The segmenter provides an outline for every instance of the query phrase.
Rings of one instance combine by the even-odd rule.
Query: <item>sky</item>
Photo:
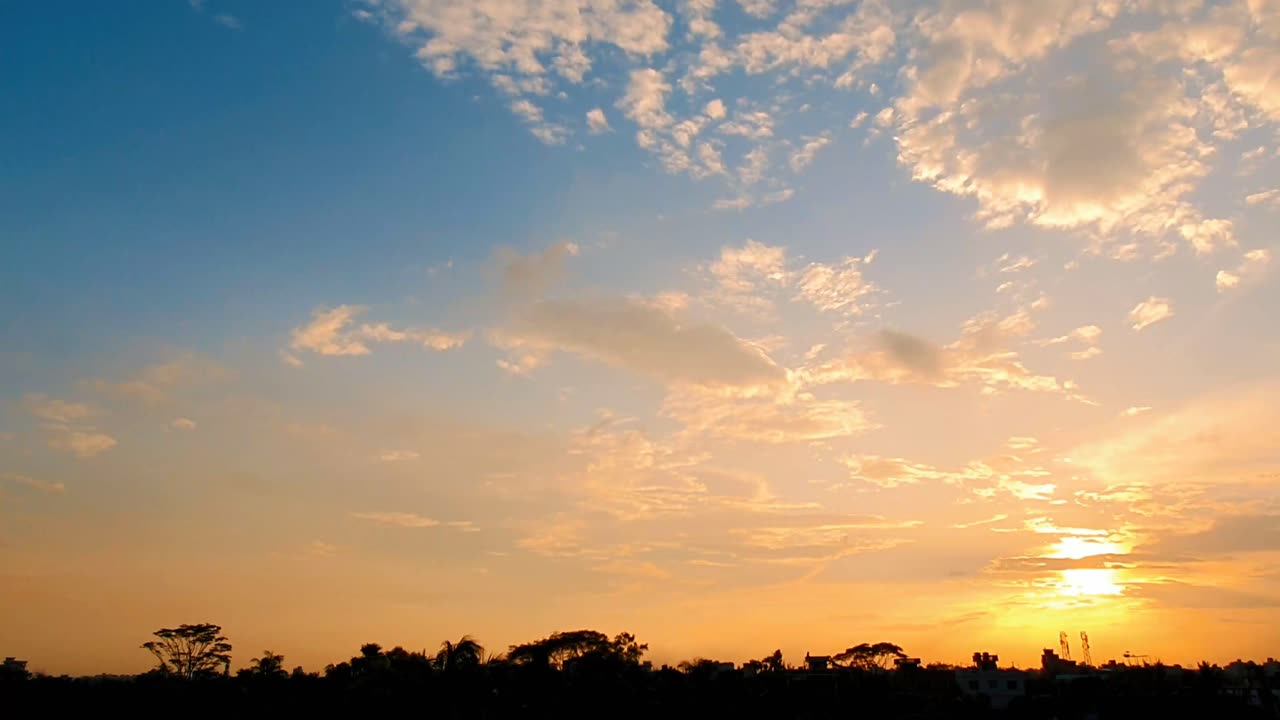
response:
[[[232,640],[237,667],[268,648],[313,671],[349,656],[365,641],[420,650],[469,633],[493,651],[567,629],[635,632],[656,662],[833,653],[860,642],[892,641],[927,661],[961,662],[980,649],[1027,667],[1066,630],[1078,659],[1085,630],[1096,662],[1130,653],[1181,663],[1267,657],[1280,642],[1280,285],[1275,281],[1280,210],[1280,2],[1169,0],[327,0],[303,3],[174,0],[145,3],[9,3],[0,8],[0,571],[0,651],[50,673],[139,672],[152,663],[140,646],[156,628],[215,621]]]

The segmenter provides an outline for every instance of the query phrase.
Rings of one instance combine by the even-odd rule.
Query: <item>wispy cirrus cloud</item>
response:
[[[302,352],[310,352],[324,356],[361,356],[371,354],[371,344],[384,343],[412,343],[431,350],[442,351],[457,348],[464,344],[467,338],[466,333],[451,333],[438,330],[396,329],[384,322],[353,326],[355,318],[367,311],[367,307],[354,305],[340,305],[332,308],[318,308],[313,311],[310,322],[291,330],[290,350]],[[286,355],[296,362],[296,356]],[[286,359],[287,364],[296,365]]]
[[[1166,320],[1174,315],[1172,303],[1168,298],[1152,296],[1137,304],[1128,314],[1128,319],[1133,330],[1140,331],[1156,323]]]

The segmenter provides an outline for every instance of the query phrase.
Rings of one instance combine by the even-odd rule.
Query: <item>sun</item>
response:
[[[1123,591],[1123,587],[1118,582],[1117,571],[1112,569],[1094,569],[1070,569],[1061,571],[1061,581],[1058,585],[1058,594],[1071,597],[1091,597],[1120,595]]]

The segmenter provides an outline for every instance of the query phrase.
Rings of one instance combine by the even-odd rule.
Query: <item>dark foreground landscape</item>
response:
[[[1235,662],[1224,667],[1202,664],[1195,668],[1146,663],[1089,666],[1065,660],[1046,649],[1041,669],[1001,668],[998,657],[975,652],[972,666],[923,664],[892,643],[860,644],[830,656],[806,656],[799,664],[785,661],[780,652],[740,665],[703,659],[657,668],[643,658],[648,647],[626,633],[612,637],[593,631],[563,632],[492,655],[470,637],[444,644],[434,653],[365,644],[354,657],[309,674],[300,667],[288,671],[284,657],[267,651],[236,673],[229,672],[231,646],[217,625],[188,625],[156,632],[157,639],[142,645],[157,658],[158,668],[137,676],[59,677],[29,673],[21,660],[6,659],[0,686],[7,717],[144,712],[169,716],[278,717],[357,715],[391,712],[431,718],[661,718],[666,717],[798,719],[841,718],[1209,718],[1280,718],[1280,662]]]

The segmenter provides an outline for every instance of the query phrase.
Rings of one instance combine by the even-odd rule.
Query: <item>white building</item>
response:
[[[1015,698],[1026,696],[1026,674],[1019,670],[998,668],[998,656],[985,653],[973,653],[974,667],[957,670],[956,675],[957,684],[963,694],[970,697],[987,697],[993,709],[1005,709]]]

